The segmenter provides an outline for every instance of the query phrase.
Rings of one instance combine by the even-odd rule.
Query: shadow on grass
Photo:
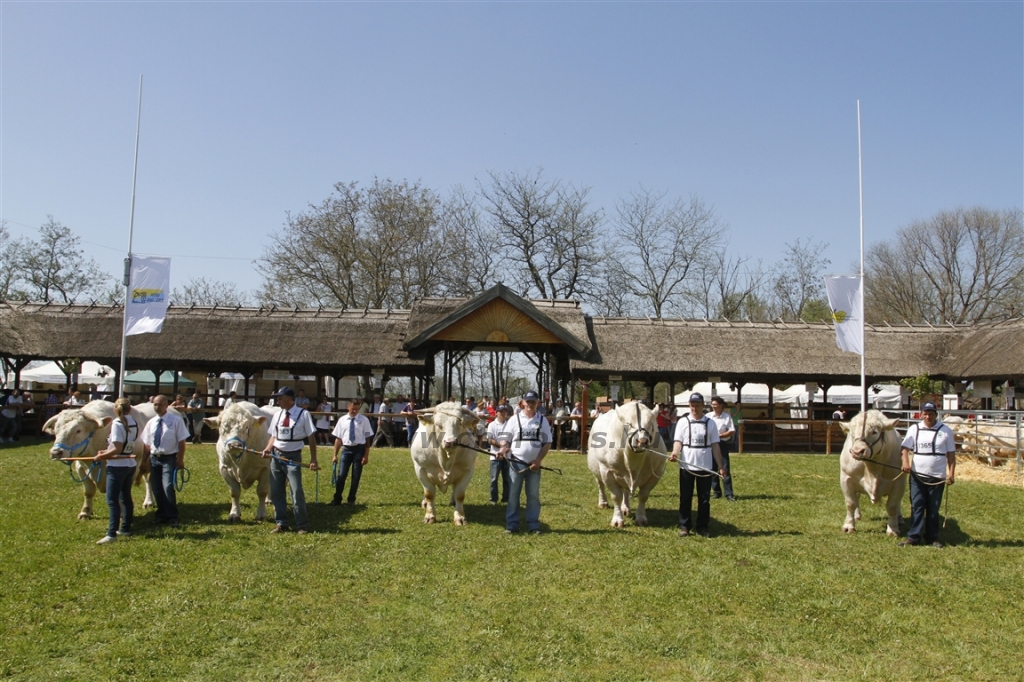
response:
[[[756,494],[754,495],[737,495],[737,502],[760,500],[789,500],[793,499],[793,496],[789,495]]]
[[[953,518],[947,518],[945,528],[940,528],[939,535],[939,540],[949,546],[961,546],[994,548],[1007,547],[1024,547],[1024,539],[992,538],[984,540],[975,540],[961,529],[957,520]]]

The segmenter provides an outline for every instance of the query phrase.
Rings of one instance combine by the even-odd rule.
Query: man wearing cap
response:
[[[287,501],[285,489],[286,481],[291,488],[296,527],[298,534],[306,534],[308,522],[300,468],[302,450],[306,441],[310,446],[310,471],[318,470],[315,434],[316,430],[309,412],[295,405],[295,393],[291,387],[283,387],[272,395],[280,409],[272,418],[267,431],[271,437],[263,453],[264,458],[273,458],[270,465],[271,500],[274,507],[276,525],[272,532],[280,533],[288,530]]]
[[[686,537],[694,530],[703,537],[709,537],[711,477],[715,475],[711,468],[713,463],[720,475],[725,476],[719,445],[720,437],[715,422],[703,415],[704,399],[701,393],[692,393],[689,398],[690,412],[677,421],[670,461],[678,461],[680,469],[679,537]],[[695,485],[698,497],[696,523],[692,518],[692,498]]]
[[[525,516],[528,531],[533,534],[540,534],[540,488],[541,462],[550,449],[552,440],[550,426],[546,418],[538,413],[539,395],[531,390],[525,393],[520,402],[520,412],[510,419],[510,427],[505,439],[499,441],[498,457],[509,459],[510,487],[506,517],[506,533],[510,534],[518,531],[521,493],[525,485],[527,499]]]
[[[168,411],[168,402],[166,396],[156,394],[151,401],[157,418],[147,421],[141,437],[146,455],[150,457],[151,475],[151,486],[157,507],[156,516],[157,522],[174,526],[178,526],[178,509],[176,504],[175,477],[177,468],[183,468],[186,444],[189,437],[188,430],[183,420],[176,414]]]
[[[897,544],[901,547],[927,544],[940,549],[942,545],[937,539],[939,528],[939,512],[945,485],[953,485],[955,470],[955,443],[953,431],[947,426],[938,422],[936,404],[927,401],[922,407],[922,422],[910,426],[901,445],[902,470],[910,475],[911,523],[905,539]]]
[[[330,504],[334,506],[340,505],[345,483],[351,468],[352,480],[347,501],[350,506],[355,503],[363,466],[367,465],[373,432],[369,420],[365,415],[360,413],[361,399],[354,398],[349,402],[347,414],[339,418],[332,434],[334,438],[334,455],[332,460],[335,464],[339,462],[339,452],[341,455],[334,498]]]
[[[507,459],[498,457],[499,448],[502,441],[511,442],[511,437],[508,431],[510,427],[508,420],[509,414],[509,407],[506,403],[496,407],[495,419],[487,427],[486,437],[490,447],[490,504],[497,504],[499,499],[498,494],[498,480],[501,479],[501,503],[507,503],[509,499],[510,486],[509,463]]]

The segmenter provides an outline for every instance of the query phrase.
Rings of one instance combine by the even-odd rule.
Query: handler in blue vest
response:
[[[910,475],[911,525],[906,538],[897,545],[902,546],[929,544],[936,548],[944,546],[937,539],[939,528],[939,512],[945,485],[953,485],[956,464],[954,434],[949,427],[938,422],[936,404],[927,401],[922,407],[922,419],[920,423],[910,426],[902,444],[902,470]]]
[[[677,421],[670,461],[678,461],[680,468],[680,500],[678,524],[680,537],[686,537],[694,530],[703,537],[709,537],[711,478],[715,475],[711,468],[713,463],[722,477],[726,475],[719,446],[719,433],[715,422],[703,414],[704,400],[702,393],[693,393],[689,398],[690,413]],[[692,518],[692,499],[695,486],[698,497],[696,523]]]
[[[280,533],[288,530],[287,500],[285,489],[286,482],[291,487],[297,534],[306,534],[308,521],[300,467],[302,449],[307,441],[310,448],[310,471],[317,471],[316,429],[309,412],[295,405],[295,393],[291,387],[283,387],[272,395],[281,408],[271,420],[268,430],[271,437],[263,453],[263,457],[273,457],[270,467],[270,495],[274,510],[276,526],[271,533]]]

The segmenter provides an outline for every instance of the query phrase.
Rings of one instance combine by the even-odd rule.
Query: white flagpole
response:
[[[143,78],[140,74],[139,99],[138,104],[137,127],[133,171],[128,248],[127,256],[125,260],[124,277],[125,296],[122,329],[122,337],[121,354],[118,380],[120,397],[125,397],[125,373],[126,369],[127,341],[126,331],[128,318],[128,304],[131,295],[130,288],[130,279],[132,260],[132,253],[135,199],[136,189],[139,142],[141,121],[141,110]]]
[[[860,375],[861,381],[861,412],[866,411],[866,391],[865,368],[866,342],[864,313],[866,308],[864,278],[864,225],[863,202],[863,183],[862,160],[860,99],[857,99],[858,154],[859,193],[860,215],[860,281],[861,313],[861,335],[862,341]]]

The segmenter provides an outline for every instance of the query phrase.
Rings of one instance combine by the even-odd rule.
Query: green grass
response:
[[[963,481],[953,487],[945,549],[898,548],[884,534],[883,507],[866,506],[859,533],[845,537],[837,456],[733,456],[738,502],[712,501],[712,540],[676,537],[677,476],[672,470],[651,497],[648,528],[610,529],[610,511],[596,509],[596,488],[580,455],[553,454],[548,461],[566,471],[563,478],[545,472],[542,487],[544,536],[503,536],[503,508],[487,506],[487,462],[482,455],[468,495],[468,528],[454,527],[449,507],[440,507],[438,525],[422,525],[421,494],[407,451],[374,450],[355,509],[328,507],[330,471],[320,475],[320,505],[310,505],[312,535],[270,536],[270,524],[254,524],[254,492],[243,494],[244,524],[228,525],[228,490],[218,475],[212,446],[190,448],[191,481],[179,496],[183,527],[157,530],[136,488],[138,536],[103,547],[94,544],[106,530],[106,504],[100,499],[94,521],[76,521],[82,496],[62,465],[49,462],[42,444],[0,451],[3,587],[0,591],[0,675],[21,679],[89,680],[126,679],[258,680],[409,679],[565,680],[1024,679],[1024,609],[1024,501],[1019,490]],[[314,477],[306,473],[307,498],[313,502]]]

